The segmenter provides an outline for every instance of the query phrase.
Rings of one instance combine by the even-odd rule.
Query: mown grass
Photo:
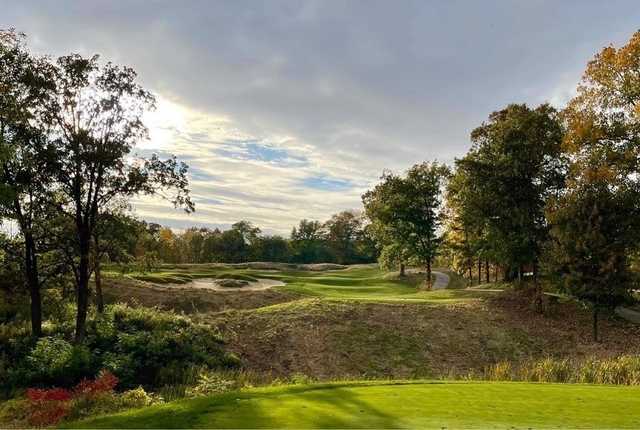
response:
[[[630,412],[640,410],[640,390],[632,387],[515,383],[439,382],[399,382],[344,383],[266,387],[174,402],[138,410],[67,424],[68,428],[408,428],[494,428],[498,427],[539,428],[640,428],[640,415]]]
[[[376,267],[368,266],[357,266],[341,270],[320,271],[292,270],[273,271],[241,268],[235,269],[203,265],[199,267],[194,265],[184,269],[163,267],[162,271],[144,274],[140,273],[131,273],[127,276],[140,280],[156,283],[185,283],[196,278],[227,278],[247,280],[254,280],[260,278],[279,280],[286,284],[277,288],[281,291],[296,293],[301,295],[341,300],[393,301],[451,303],[486,296],[487,293],[468,291],[459,288],[459,279],[454,275],[450,274],[455,289],[428,291],[424,289],[424,283],[411,278],[401,279],[386,277],[385,272]]]

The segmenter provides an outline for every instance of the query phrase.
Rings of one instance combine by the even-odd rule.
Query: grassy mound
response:
[[[640,390],[631,387],[516,383],[461,383],[395,382],[280,386],[245,391],[181,401],[70,424],[69,427],[86,428],[367,428],[422,428],[443,427],[466,428],[510,427],[627,428],[639,428],[640,416],[629,411],[640,410]]]

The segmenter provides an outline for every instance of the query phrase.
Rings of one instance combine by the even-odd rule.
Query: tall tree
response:
[[[417,164],[408,170],[404,177],[389,174],[383,175],[383,184],[362,196],[368,215],[372,218],[372,222],[380,224],[380,238],[383,246],[395,246],[406,252],[421,263],[425,267],[427,275],[427,286],[431,287],[432,263],[439,249],[440,239],[438,232],[441,221],[441,205],[443,188],[446,180],[449,175],[449,170],[446,166],[436,163],[425,163]]]
[[[0,31],[0,217],[12,219],[19,226],[23,245],[23,264],[27,286],[30,296],[31,310],[31,328],[34,336],[40,336],[42,332],[41,277],[39,262],[39,256],[42,252],[44,228],[42,224],[46,219],[46,209],[45,198],[50,192],[46,186],[50,182],[39,156],[47,151],[47,136],[36,125],[41,107],[47,100],[52,70],[45,60],[32,57],[24,45],[24,36],[13,31]]]
[[[552,268],[558,277],[562,288],[571,295],[590,304],[593,310],[593,339],[598,341],[598,316],[602,310],[610,310],[621,304],[631,301],[631,291],[636,283],[629,266],[630,249],[634,247],[639,239],[636,220],[640,214],[637,203],[638,197],[637,192],[629,190],[612,190],[605,181],[574,185],[569,192],[549,204],[548,217],[553,226],[551,232],[553,239],[552,254],[550,260]]]
[[[110,63],[100,66],[97,56],[85,58],[75,54],[59,58],[55,66],[54,85],[50,102],[46,104],[46,118],[55,146],[55,154],[47,158],[47,170],[55,180],[55,187],[64,200],[57,207],[60,213],[73,221],[75,228],[78,257],[72,266],[76,285],[77,309],[75,341],[79,343],[83,341],[86,329],[91,269],[91,247],[101,208],[106,207],[115,199],[126,198],[141,194],[164,196],[163,191],[169,189],[176,191],[169,199],[177,206],[183,206],[187,210],[193,210],[188,191],[187,166],[174,158],[162,161],[155,155],[148,159],[131,159],[130,154],[135,144],[148,136],[142,120],[143,113],[154,106],[154,97],[136,82],[136,73],[130,68],[116,66]]]
[[[499,250],[500,258],[507,267],[516,269],[520,277],[525,266],[531,266],[536,290],[536,304],[541,309],[541,290],[537,275],[542,247],[548,236],[548,225],[544,216],[544,210],[547,199],[560,193],[564,186],[566,167],[561,150],[563,129],[555,109],[545,104],[533,109],[526,106],[514,104],[491,114],[488,122],[473,130],[471,136],[474,144],[469,154],[456,162],[457,169],[463,170],[473,184],[472,191],[465,197],[473,202],[466,206],[481,215],[484,223],[477,223],[478,216],[473,216],[476,226],[483,228],[475,233],[490,238],[497,246],[482,244],[490,249]]]
[[[636,283],[631,274],[629,257],[637,252],[640,235],[640,61],[640,32],[636,32],[626,45],[620,48],[606,47],[589,62],[577,92],[563,113],[567,126],[564,148],[570,157],[570,165],[567,192],[551,202],[548,209],[555,246],[552,261],[556,263],[556,270],[562,277],[564,287],[573,295],[593,305],[594,339],[598,338],[598,314],[600,310],[613,307],[625,301]]]

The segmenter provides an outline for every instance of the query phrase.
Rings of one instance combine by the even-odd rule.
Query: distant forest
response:
[[[248,221],[239,221],[226,230],[194,227],[178,232],[155,223],[149,223],[127,216],[118,216],[111,219],[111,231],[120,233],[108,235],[110,243],[105,250],[106,260],[115,263],[137,265],[146,270],[152,270],[160,263],[239,263],[251,261],[262,261],[296,263],[328,263],[347,264],[370,263],[377,261],[378,253],[375,243],[368,231],[361,213],[345,211],[334,215],[325,222],[303,219],[292,230],[290,237],[263,234],[260,228]]]

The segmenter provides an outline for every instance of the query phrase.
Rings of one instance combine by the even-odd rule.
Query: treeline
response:
[[[176,232],[169,228],[153,223],[148,223],[126,216],[120,216],[118,220],[125,228],[120,228],[119,245],[110,247],[103,257],[105,262],[141,265],[145,270],[151,269],[161,263],[239,263],[251,261],[259,261],[297,263],[329,263],[346,264],[369,263],[375,262],[377,258],[377,249],[367,230],[364,217],[360,214],[348,210],[332,216],[327,222],[302,220],[292,230],[290,238],[277,235],[264,235],[260,228],[247,221],[239,221],[226,230],[193,227],[181,232]],[[117,240],[117,236],[111,234],[110,241]]]
[[[590,304],[593,310],[594,336],[597,340],[598,313],[630,301],[638,279],[631,263],[640,249],[640,38],[639,32],[622,48],[606,47],[590,61],[573,99],[560,111],[547,104],[533,107],[513,103],[494,113],[471,133],[472,147],[466,155],[456,160],[452,171],[433,162],[416,165],[404,175],[385,173],[376,187],[363,196],[366,213],[371,220],[383,262],[400,265],[413,261],[425,266],[428,272],[436,254],[459,272],[473,278],[476,267],[479,279],[500,275],[506,280],[530,280],[534,288],[534,303],[539,310],[542,306],[543,292],[541,276],[556,288]]]

